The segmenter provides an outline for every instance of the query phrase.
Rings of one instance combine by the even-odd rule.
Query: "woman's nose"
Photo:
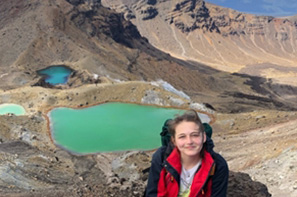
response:
[[[191,144],[192,143],[192,139],[191,136],[187,136],[186,141],[186,143]]]

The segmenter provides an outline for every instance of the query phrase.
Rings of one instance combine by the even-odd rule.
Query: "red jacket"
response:
[[[157,150],[152,159],[148,182],[145,197],[177,197],[179,192],[180,184],[180,176],[182,167],[180,158],[180,154],[176,147],[174,148],[168,157],[164,160],[164,154],[166,147],[162,147]],[[204,156],[202,159],[201,165],[194,176],[190,190],[190,197],[200,197],[204,196],[219,197],[226,197],[227,193],[228,176],[229,172],[227,164],[223,157],[211,150],[210,149],[210,154],[207,148],[204,152]]]
[[[160,178],[158,184],[158,192],[157,197],[164,197],[166,196],[171,197],[178,196],[179,190],[179,180],[174,179],[174,173],[171,175],[172,167],[180,176],[182,167],[180,160],[180,155],[176,147],[169,156],[166,161],[166,163],[160,174]],[[212,168],[214,164],[214,160],[209,153],[205,151],[204,156],[202,160],[201,165],[194,177],[192,183],[190,190],[190,194],[189,197],[204,196],[210,196],[211,192],[211,186],[212,182],[208,179],[211,173]],[[167,168],[169,164],[171,167]]]

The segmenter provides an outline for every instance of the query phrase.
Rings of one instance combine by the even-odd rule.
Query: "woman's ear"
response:
[[[171,142],[176,146],[175,140],[173,136],[171,136]]]

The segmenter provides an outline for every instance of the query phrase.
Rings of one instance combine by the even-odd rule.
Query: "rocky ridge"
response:
[[[128,4],[124,1],[117,0],[109,1],[102,0],[102,5],[116,9],[119,13],[128,11],[136,17],[130,19],[138,28],[142,36],[146,37],[152,45],[177,57],[186,60],[190,60],[202,63],[213,67],[219,70],[248,74],[270,78],[280,83],[295,85],[296,71],[296,36],[297,26],[296,18],[292,17],[284,18],[276,18],[269,16],[257,16],[249,14],[241,13],[237,11],[207,3],[202,0],[193,0],[157,1],[153,4],[149,4],[145,1],[140,1]],[[148,20],[143,20],[143,13],[140,8],[144,7],[148,5],[153,9],[157,10],[158,14]],[[126,6],[125,11],[120,8]]]

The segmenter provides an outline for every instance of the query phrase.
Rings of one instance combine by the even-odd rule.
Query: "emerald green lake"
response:
[[[159,147],[161,144],[160,134],[164,121],[170,118],[174,118],[175,115],[184,113],[184,110],[164,108],[157,108],[159,107],[122,103],[107,103],[87,108],[79,109],[64,108],[62,107],[53,109],[49,113],[51,131],[52,137],[57,145],[76,153],[85,154],[100,152],[122,151],[131,150],[149,150]],[[204,114],[198,114],[205,122],[209,122],[209,117]]]
[[[5,115],[9,113],[11,114],[18,115],[25,115],[26,111],[25,110],[21,105],[13,104],[1,104],[0,107],[0,115]]]

